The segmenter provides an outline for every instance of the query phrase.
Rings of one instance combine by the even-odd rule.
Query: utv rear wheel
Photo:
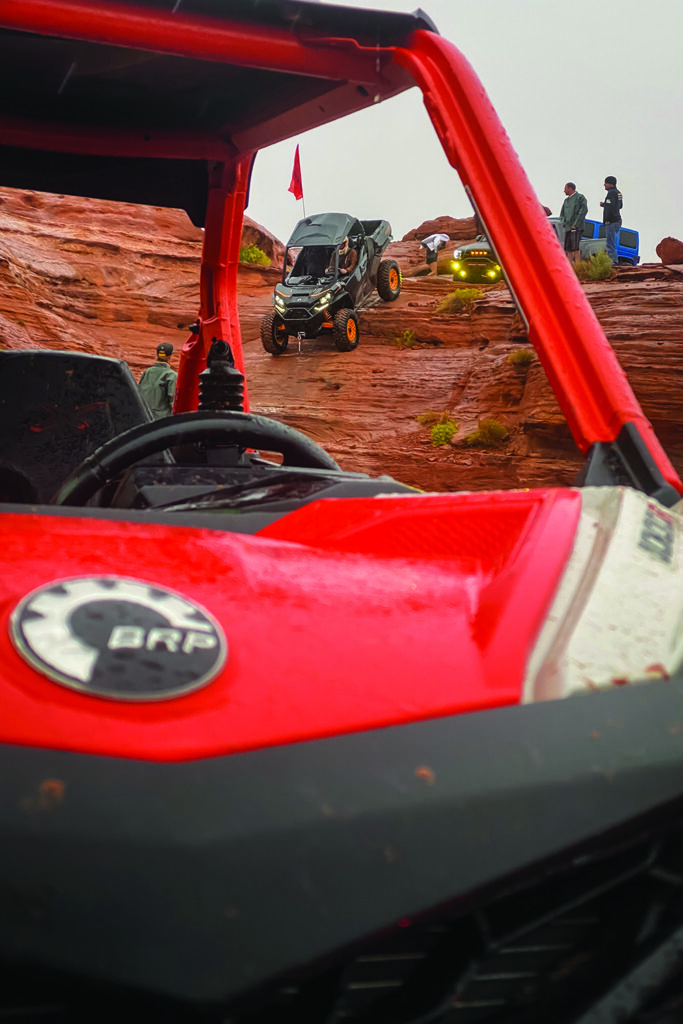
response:
[[[394,260],[382,260],[378,268],[377,289],[380,298],[387,302],[395,300],[399,296],[401,288],[401,277],[398,265]]]
[[[289,340],[285,324],[276,312],[272,312],[262,319],[260,332],[263,346],[266,351],[275,356],[282,354],[287,350]]]
[[[336,348],[340,351],[351,351],[357,347],[359,339],[359,329],[357,317],[353,311],[348,309],[342,309],[334,317],[333,337]]]

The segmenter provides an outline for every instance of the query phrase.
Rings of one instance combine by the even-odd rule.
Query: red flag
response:
[[[299,145],[297,144],[295,152],[292,176],[288,190],[293,194],[296,200],[303,200],[303,190],[299,152]]]

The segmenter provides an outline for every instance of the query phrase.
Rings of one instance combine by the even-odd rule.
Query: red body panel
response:
[[[328,500],[307,506],[254,537],[213,531],[75,518],[7,515],[6,528],[13,539],[0,558],[0,655],[3,665],[3,711],[0,742],[154,760],[181,760],[310,739],[518,702],[525,661],[572,545],[580,504],[578,491]],[[20,599],[45,582],[95,573],[112,574],[167,585],[208,609],[223,627],[230,647],[227,662],[218,678],[193,694],[175,700],[132,705],[79,694],[47,679],[23,660],[10,641],[7,621]]]

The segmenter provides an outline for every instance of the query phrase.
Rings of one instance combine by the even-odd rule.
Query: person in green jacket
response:
[[[177,372],[170,367],[170,359],[174,350],[173,345],[165,342],[158,345],[156,349],[157,360],[154,364],[143,371],[139,381],[139,387],[141,394],[155,418],[161,418],[171,415],[172,411],[177,378]]]
[[[585,196],[576,191],[576,185],[572,182],[567,182],[564,187],[565,198],[560,213],[560,220],[565,230],[565,250],[569,259],[574,264],[580,257],[580,241],[582,237],[588,206]]]

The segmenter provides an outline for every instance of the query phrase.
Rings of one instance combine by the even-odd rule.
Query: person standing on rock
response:
[[[157,359],[155,363],[143,371],[139,381],[139,389],[154,418],[162,418],[171,415],[173,406],[177,377],[177,372],[170,367],[170,359],[174,351],[173,344],[165,342],[158,345],[156,349]]]
[[[588,207],[587,200],[581,193],[577,192],[575,183],[567,182],[564,187],[565,199],[560,210],[560,221],[565,230],[565,240],[564,245],[569,261],[574,264],[580,257],[580,242],[583,235],[584,225]]]
[[[604,201],[599,204],[603,209],[603,222],[605,226],[606,249],[614,267],[618,266],[618,259],[616,246],[617,236],[622,224],[621,211],[623,203],[622,193],[617,188],[617,179],[613,176],[606,176],[604,180],[604,187],[607,191]]]
[[[437,274],[438,252],[444,248],[449,239],[448,235],[441,233],[436,233],[423,238],[420,243],[420,247],[426,249],[426,262],[431,274]]]

